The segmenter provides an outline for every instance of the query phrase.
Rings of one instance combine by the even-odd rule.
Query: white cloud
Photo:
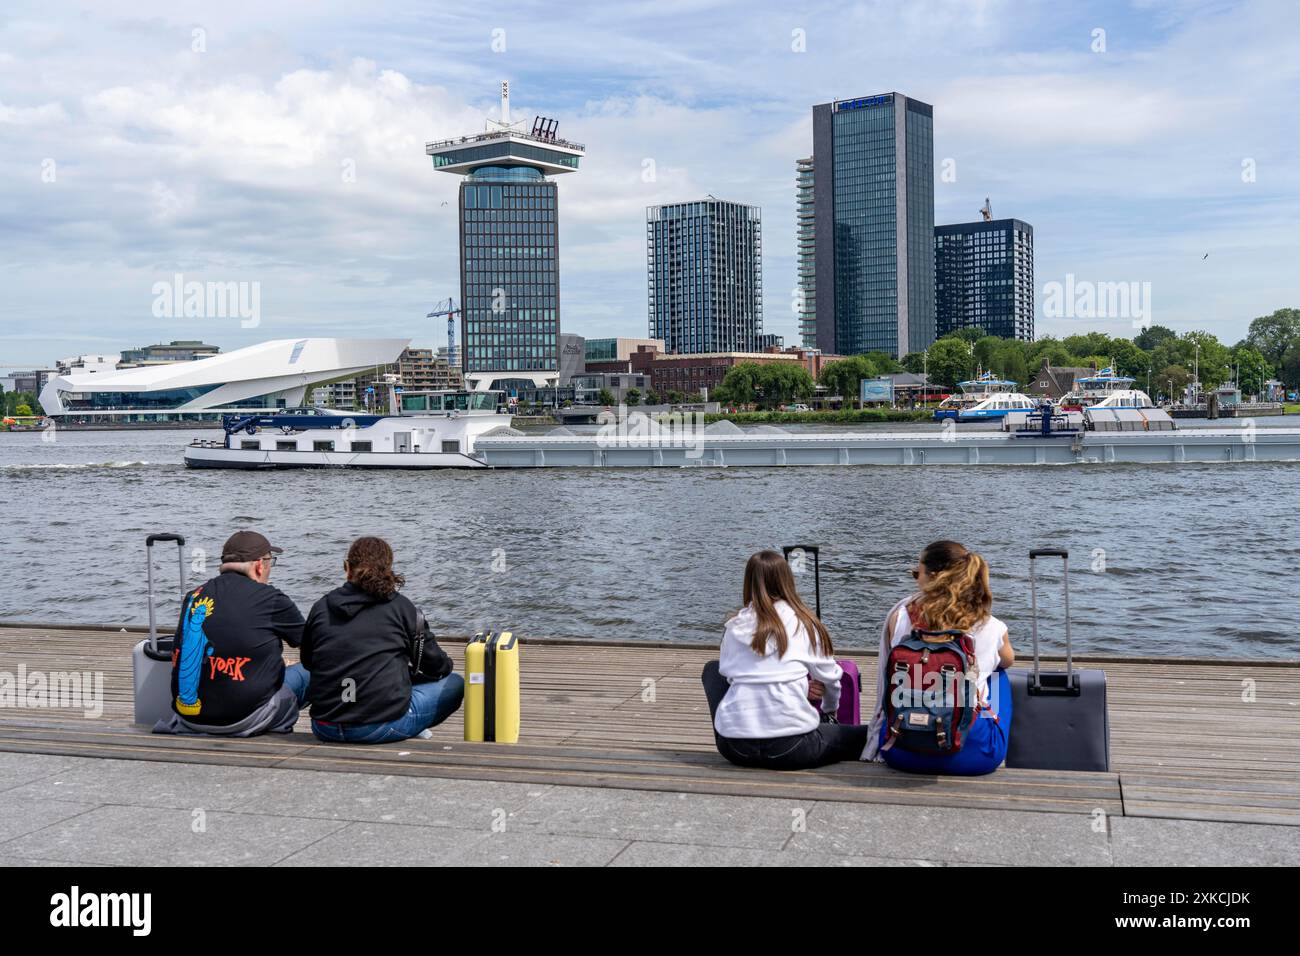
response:
[[[457,292],[456,178],[432,171],[423,142],[480,128],[500,78],[511,78],[517,118],[537,112],[560,117],[561,134],[588,143],[582,171],[561,178],[561,288],[565,328],[590,334],[641,334],[645,327],[644,208],[709,193],[763,206],[768,329],[794,337],[788,294],[794,278],[794,160],[811,152],[810,106],[835,98],[897,88],[935,104],[937,159],[956,158],[959,179],[936,185],[937,220],[971,219],[987,194],[998,213],[1034,223],[1040,282],[1063,275],[1152,280],[1167,321],[1242,329],[1251,316],[1300,300],[1293,265],[1300,208],[1295,106],[1300,85],[1300,38],[1284,28],[1286,6],[1265,2],[1232,6],[1168,3],[1106,9],[1107,54],[1088,51],[1090,20],[1048,5],[956,2],[811,4],[796,10],[741,3],[502,5],[487,13],[376,2],[354,11],[305,3],[181,5],[142,0],[131,21],[18,0],[0,37],[0,203],[5,207],[1,341],[32,365],[111,331],[125,345],[175,332],[240,345],[250,333],[220,327],[160,329],[148,310],[152,281],[178,270],[206,278],[262,280],[265,320],[259,335],[341,328],[434,338],[424,315],[431,300]],[[7,338],[36,326],[59,331],[46,346]],[[508,53],[491,52],[491,30],[507,29]],[[793,28],[806,29],[808,53],[790,51]],[[191,29],[206,30],[206,53],[191,52]],[[1257,182],[1241,182],[1243,156],[1257,163]],[[1195,265],[1209,249],[1213,268]]]

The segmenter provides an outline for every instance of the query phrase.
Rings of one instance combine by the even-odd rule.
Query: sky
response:
[[[1090,317],[1043,305],[1049,283],[1137,283],[1149,292],[1149,320],[1180,330],[1204,329],[1233,344],[1256,316],[1300,304],[1300,15],[1293,3],[1178,0],[1090,3],[911,0],[896,3],[534,2],[455,3],[157,2],[74,4],[5,0],[0,22],[0,370],[48,366],[57,358],[198,338],[230,349],[268,339],[320,335],[412,338],[417,346],[445,344],[445,322],[425,318],[437,300],[458,295],[456,177],[433,172],[425,142],[480,131],[498,109],[500,81],[510,80],[513,118],[557,117],[559,136],[587,145],[581,170],[559,180],[561,330],[589,336],[646,336],[645,207],[712,195],[762,206],[765,329],[795,344],[795,159],[811,154],[812,104],[894,90],[934,105],[936,223],[974,221],[987,195],[995,218],[1022,218],[1034,226],[1038,336],[1095,331],[1133,335],[1131,316]],[[168,316],[157,301],[179,274],[185,282],[239,283],[258,292],[256,323],[241,315]]]

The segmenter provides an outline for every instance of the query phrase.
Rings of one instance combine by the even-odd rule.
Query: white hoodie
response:
[[[769,638],[767,653],[760,656],[750,646],[756,631],[757,613],[748,605],[728,621],[720,651],[720,673],[732,684],[716,711],[715,729],[722,737],[738,739],[766,739],[804,734],[819,727],[820,719],[817,710],[808,700],[809,678],[814,678],[826,685],[821,707],[824,712],[833,713],[838,709],[842,671],[835,659],[818,654],[812,646],[809,635],[788,603],[782,600],[774,604],[786,630],[788,646],[785,657],[777,658],[774,639]]]

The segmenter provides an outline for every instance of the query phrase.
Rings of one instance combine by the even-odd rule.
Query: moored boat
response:
[[[973,406],[959,411],[956,417],[959,422],[1001,419],[1014,412],[1028,412],[1040,407],[1041,401],[1019,392],[999,391]]]
[[[500,398],[497,392],[435,391],[402,393],[400,414],[384,415],[338,412],[316,409],[277,410],[263,415],[231,415],[223,417],[223,439],[195,439],[185,450],[184,461],[188,467],[256,470],[302,468],[365,468],[418,469],[487,467],[474,446],[479,437],[510,425],[511,416],[497,412]]]
[[[957,383],[960,393],[948,397],[935,409],[934,420],[955,419],[959,418],[962,411],[970,409],[986,401],[995,394],[1006,392],[1015,388],[1018,383],[997,378],[990,370],[979,375],[974,379]]]
[[[1073,390],[1061,399],[1060,408],[1069,411],[1080,411],[1093,407],[1116,408],[1155,408],[1156,404],[1141,390],[1132,387],[1135,381],[1133,377],[1121,374],[1112,366],[1107,366],[1093,375],[1077,379]]]

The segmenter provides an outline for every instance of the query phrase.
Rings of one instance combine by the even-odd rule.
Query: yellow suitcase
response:
[[[519,644],[510,631],[489,633],[480,632],[467,644],[465,653],[466,671],[464,708],[466,741],[516,743],[519,737],[520,717]]]

